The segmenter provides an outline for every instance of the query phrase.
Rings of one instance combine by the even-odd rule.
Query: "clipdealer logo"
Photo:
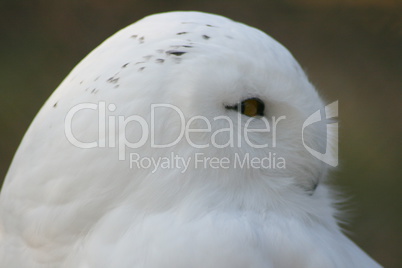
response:
[[[81,103],[71,108],[68,112],[65,119],[65,133],[66,137],[70,143],[79,148],[85,149],[98,148],[113,148],[118,147],[119,160],[125,160],[127,148],[135,149],[143,146],[149,141],[151,148],[167,148],[175,146],[184,138],[190,146],[200,149],[212,146],[216,148],[235,147],[241,148],[243,139],[251,148],[276,148],[277,129],[280,121],[285,120],[287,116],[272,117],[270,121],[265,117],[255,118],[251,117],[246,121],[242,127],[234,128],[234,124],[231,117],[225,116],[216,116],[212,121],[224,120],[229,127],[212,131],[212,127],[211,120],[203,116],[194,116],[186,120],[183,112],[176,106],[169,104],[151,104],[150,117],[150,124],[142,117],[138,115],[125,116],[121,115],[111,115],[107,116],[107,112],[113,112],[117,109],[115,104],[107,104],[102,101],[98,103]],[[327,105],[322,109],[316,111],[307,118],[302,125],[301,134],[303,145],[310,154],[321,161],[335,168],[338,164],[338,122],[330,122],[326,124],[326,147],[324,153],[315,150],[307,145],[305,138],[305,129],[314,123],[327,121],[338,116],[338,100]],[[180,119],[180,130],[178,136],[171,142],[164,144],[160,144],[156,143],[155,123],[157,119],[154,112],[158,109],[170,109],[170,112],[174,112]],[[80,112],[86,110],[92,110],[98,112],[98,140],[85,143],[74,136],[72,128],[74,117]],[[255,144],[249,137],[250,133],[256,132],[264,132],[269,133],[272,138],[270,144]],[[128,124],[137,124],[141,134],[139,139],[135,142],[129,141],[125,135]],[[190,137],[190,133],[209,133],[211,138],[209,142],[205,144],[196,144]],[[254,120],[259,120],[264,123],[264,128],[250,129],[250,123]],[[224,132],[228,132],[228,140],[223,144],[217,142],[217,135]],[[191,128],[191,124],[198,120],[205,124],[205,128]],[[239,112],[237,120],[238,125],[243,119]],[[238,131],[237,140],[233,134],[234,131]],[[280,161],[284,162],[283,157]]]

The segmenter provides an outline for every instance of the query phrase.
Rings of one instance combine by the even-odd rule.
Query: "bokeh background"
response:
[[[177,0],[164,1],[160,0],[139,1],[131,0],[62,0],[58,1],[42,0],[0,0],[0,183],[4,177],[15,151],[30,123],[46,99],[68,73],[81,59],[106,38],[121,28],[149,14],[175,10],[196,10],[220,14],[261,29],[269,34],[288,48],[302,65],[327,102],[339,100],[340,110],[340,167],[332,176],[332,182],[350,199],[345,207],[349,224],[343,226],[353,240],[385,267],[402,267],[401,247],[402,237],[402,213],[401,196],[402,178],[400,168],[402,161],[402,0],[246,0],[203,0],[199,1]]]

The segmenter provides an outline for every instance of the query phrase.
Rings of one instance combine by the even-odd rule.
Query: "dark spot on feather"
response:
[[[91,93],[94,93],[96,89],[95,87],[94,89],[92,89]]]
[[[183,35],[189,33],[187,32],[181,32],[177,33],[177,35]]]
[[[162,63],[166,60],[162,59],[159,58],[159,59],[154,60],[157,62],[155,63]]]
[[[129,63],[125,63],[127,64],[122,65],[122,68],[126,68],[127,67]]]
[[[101,77],[99,76],[95,78],[94,81],[96,81]]]
[[[144,70],[145,68],[146,67],[142,67],[138,69],[139,72]]]
[[[167,53],[165,54],[171,55],[180,56],[186,53],[188,53],[183,51],[170,50],[165,52]]]
[[[142,61],[140,62],[136,62],[135,65],[141,64],[146,62]]]
[[[144,43],[144,39],[145,39],[143,36],[138,39],[140,44]]]
[[[203,38],[207,40],[210,39],[210,36],[206,35],[202,35]]]
[[[106,81],[110,83],[114,83],[114,84],[118,82],[119,78],[117,77],[118,78],[112,77],[111,77]]]
[[[194,46],[186,45],[182,45],[182,47],[188,48],[192,48]]]
[[[80,86],[83,82],[84,81],[80,81]]]
[[[118,88],[119,86],[120,85],[115,85],[114,88]]]
[[[138,37],[138,35],[132,35],[131,38],[135,38],[134,39]]]
[[[58,103],[57,101],[56,103],[54,103],[53,107],[56,108]]]
[[[206,24],[207,27],[217,27],[209,24]]]
[[[229,39],[233,39],[233,37],[228,35],[224,36],[227,37]]]

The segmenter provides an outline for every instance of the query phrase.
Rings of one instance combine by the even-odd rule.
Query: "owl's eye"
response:
[[[226,110],[227,109],[238,111],[247,116],[251,117],[260,116],[264,116],[264,112],[265,106],[264,102],[258,98],[251,98],[245,100],[240,103],[233,106],[225,106]]]

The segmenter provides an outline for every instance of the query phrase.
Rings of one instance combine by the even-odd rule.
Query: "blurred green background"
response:
[[[88,53],[106,38],[121,28],[149,14],[174,10],[197,10],[220,14],[261,29],[269,34],[288,48],[298,60],[327,102],[339,100],[340,110],[340,167],[332,176],[332,182],[350,199],[345,206],[349,224],[344,226],[350,237],[375,259],[386,267],[402,267],[401,247],[402,233],[401,177],[402,97],[402,0],[283,0],[260,1],[256,0],[206,0],[202,1],[160,0],[139,1],[119,0],[112,1],[100,0],[40,1],[0,0],[0,182],[5,175],[14,153],[30,123],[46,99],[75,65]]]

